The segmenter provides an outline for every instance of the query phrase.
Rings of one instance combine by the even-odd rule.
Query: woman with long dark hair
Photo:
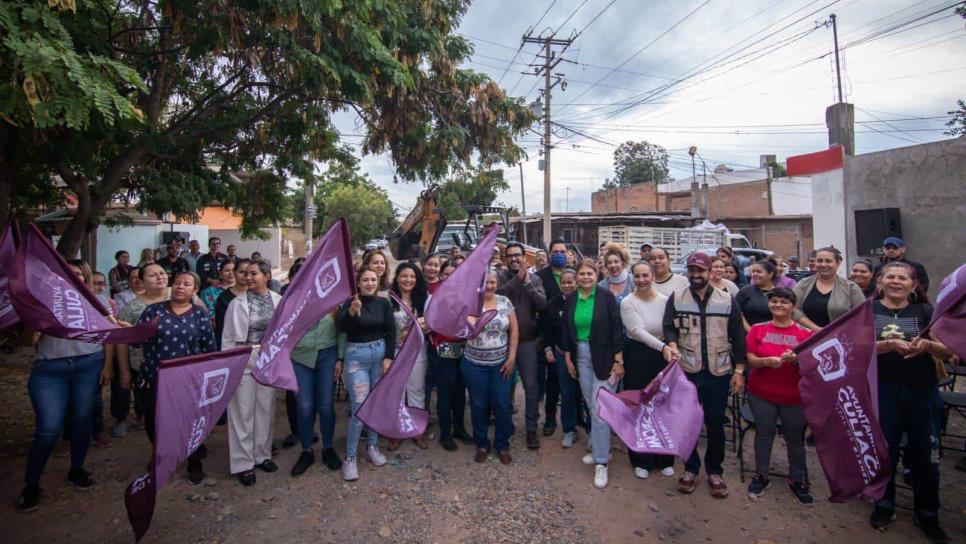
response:
[[[915,521],[931,542],[947,542],[947,535],[939,524],[939,475],[938,450],[940,439],[938,426],[942,404],[938,396],[938,379],[934,357],[947,358],[952,355],[943,344],[930,337],[922,337],[922,329],[932,320],[932,307],[916,276],[916,269],[904,262],[895,261],[884,264],[880,271],[879,292],[872,306],[876,333],[878,358],[878,396],[879,422],[889,447],[894,473],[899,458],[900,444],[903,434],[907,437],[903,448],[904,458],[912,473]],[[895,517],[895,479],[893,475],[882,498],[876,504],[869,523],[875,528],[884,531]]]
[[[221,292],[215,302],[215,309],[213,313],[214,319],[214,332],[218,349],[222,350],[221,339],[225,324],[225,317],[229,304],[236,298],[246,293],[247,289],[245,278],[246,269],[251,262],[249,259],[242,258],[233,260],[225,261],[234,263],[234,269],[235,283]]]
[[[868,298],[876,295],[876,283],[874,280],[874,272],[875,268],[873,264],[870,260],[862,258],[857,260],[853,263],[849,277],[854,282],[858,285],[864,295]]]
[[[574,447],[577,439],[577,428],[579,401],[579,385],[577,380],[568,373],[563,354],[563,317],[567,298],[572,296],[577,289],[576,270],[565,268],[559,272],[559,294],[548,300],[547,308],[541,316],[541,338],[544,349],[544,358],[552,367],[557,376],[560,398],[560,417],[563,434],[561,445],[564,449]]]
[[[342,375],[350,401],[351,415],[348,426],[346,458],[342,468],[344,481],[353,481],[358,479],[357,447],[365,425],[355,416],[358,410],[380,378],[384,367],[388,367],[395,352],[396,332],[392,308],[388,299],[379,295],[379,275],[373,270],[363,267],[357,275],[358,294],[340,308],[337,321],[340,331],[346,334],[344,361],[337,361],[336,376]],[[366,456],[374,466],[384,466],[387,462],[386,456],[378,449],[378,437],[375,431],[367,430]]]
[[[392,280],[391,276],[389,272],[388,260],[385,255],[381,250],[376,249],[367,251],[363,256],[362,264],[362,268],[374,271],[378,278],[379,294],[385,296],[391,286]]]
[[[795,285],[794,290],[797,300],[797,308],[803,312],[808,319],[818,327],[824,327],[854,307],[862,303],[866,298],[859,286],[852,281],[841,277],[836,273],[842,261],[842,255],[838,249],[831,247],[826,247],[816,250],[816,274],[802,279]]]
[[[272,458],[272,430],[275,389],[258,383],[250,374],[258,356],[258,349],[253,349],[240,383],[228,406],[230,471],[245,487],[256,484],[255,467],[269,473],[279,470]],[[246,291],[230,301],[226,311],[221,346],[226,350],[244,346],[253,346],[259,344],[281,298],[279,294],[269,289],[268,282],[271,277],[271,269],[266,261],[250,262],[244,270]]]
[[[397,266],[390,292],[399,300],[391,299],[396,333],[396,349],[397,353],[414,327],[419,327],[426,334],[429,330],[423,318],[423,313],[428,295],[425,281],[420,270],[413,263],[403,262]],[[425,341],[407,381],[406,394],[407,405],[423,409],[426,409],[426,382],[427,360]],[[426,449],[427,445],[424,436],[413,439],[419,448]],[[400,442],[396,440],[390,440],[389,451],[398,449]],[[412,320],[406,310],[400,306],[400,302],[417,318],[416,323]],[[389,370],[389,365],[384,365],[383,374]]]

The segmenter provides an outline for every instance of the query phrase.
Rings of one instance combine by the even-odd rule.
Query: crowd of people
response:
[[[906,259],[903,240],[887,238],[882,262],[856,260],[847,279],[839,274],[843,258],[837,248],[824,247],[810,253],[803,269],[796,256],[744,262],[725,246],[712,255],[696,252],[686,258],[687,275],[672,273],[668,250],[644,243],[636,260],[619,244],[602,244],[596,259],[585,258],[560,239],[528,258],[524,245],[514,242],[494,251],[483,287],[483,310],[496,313],[476,337],[466,340],[443,337],[428,329],[422,313],[439,286],[465,259],[459,248],[394,267],[381,250],[369,250],[355,263],[357,294],[313,326],[291,354],[299,391],[287,394],[288,435],[275,441],[273,427],[276,391],[251,378],[255,352],[227,411],[230,472],[244,486],[256,485],[256,471],[276,472],[275,448],[302,446],[290,475],[302,476],[316,461],[316,419],[322,443],[321,462],[349,482],[359,478],[359,443],[365,433],[365,460],[377,467],[388,463],[377,436],[355,414],[415,326],[427,335],[406,387],[406,404],[435,411],[437,426],[413,441],[423,450],[436,438],[444,451],[457,451],[457,441],[473,446],[475,462],[486,462],[492,451],[501,464],[511,464],[515,387],[523,383],[523,439],[527,448],[536,449],[561,426],[560,447],[575,448],[583,427],[587,452],[581,462],[593,469],[593,486],[602,489],[608,485],[612,432],[597,410],[597,390],[642,389],[673,361],[696,387],[707,435],[703,454],[696,448],[680,468],[676,489],[687,495],[697,490],[702,464],[711,496],[722,499],[730,494],[724,475],[726,409],[735,394],[745,399],[755,420],[754,471],[747,493],[759,498],[770,487],[771,452],[779,426],[788,451],[788,487],[794,500],[807,505],[814,501],[805,467],[807,432],[793,347],[871,296],[877,340],[880,422],[896,467],[900,458],[914,486],[916,522],[933,542],[945,541],[939,522],[938,424],[940,419],[936,360],[956,359],[941,343],[920,333],[931,318],[926,268]],[[259,343],[286,287],[273,280],[271,265],[257,254],[248,259],[220,252],[220,239],[212,238],[204,255],[194,240],[185,252],[176,238],[157,259],[154,250],[144,250],[136,267],[125,250],[116,252],[117,265],[104,276],[77,260],[70,267],[111,309],[118,321],[133,324],[159,318],[158,334],[142,344],[104,346],[29,333],[25,337],[37,349],[28,387],[36,415],[36,434],[29,452],[20,511],[36,510],[40,499],[40,479],[51,453],[70,453],[69,481],[81,491],[94,483],[83,464],[90,442],[105,447],[132,428],[143,428],[153,443],[157,370],[163,360]],[[655,470],[665,477],[677,476],[674,457],[628,452],[635,477],[646,480]],[[341,381],[351,406],[343,457],[334,448],[335,392]],[[895,480],[875,506],[869,522],[880,530],[894,519]],[[187,480],[194,485],[204,480],[204,444],[187,461]],[[111,431],[105,429],[101,389],[110,383]],[[304,264],[299,258],[288,272],[290,281]],[[401,441],[387,440],[383,447],[396,451]],[[464,425],[467,399],[470,410],[470,433]]]

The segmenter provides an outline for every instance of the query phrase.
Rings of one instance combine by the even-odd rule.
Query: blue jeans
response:
[[[616,391],[616,385],[611,385],[608,380],[601,380],[595,375],[588,342],[578,342],[576,365],[582,393],[586,403],[590,410],[592,424],[590,433],[591,439],[592,456],[596,464],[607,464],[609,459],[611,430],[608,424],[599,417],[599,411],[596,398],[598,389],[604,388],[611,392]]]
[[[385,340],[378,340],[373,342],[363,343],[347,343],[345,348],[343,378],[350,402],[351,415],[347,431],[347,458],[353,458],[357,456],[358,443],[360,439],[364,425],[356,416],[357,411],[367,397],[371,389],[378,381],[381,376],[382,368],[382,362],[385,356]],[[370,428],[367,432],[367,445],[372,446],[377,446],[378,435]]]
[[[936,387],[916,387],[880,380],[878,386],[878,400],[880,424],[888,445],[894,473],[900,456],[900,439],[903,432],[907,434],[908,442],[904,449],[904,463],[912,470],[914,505],[915,513],[920,516],[937,517],[939,509],[939,459],[938,455],[939,435],[937,424],[942,408]],[[890,480],[882,499],[876,503],[880,508],[895,509],[895,477]]]
[[[723,475],[722,463],[725,453],[725,434],[724,430],[725,412],[730,393],[730,387],[731,375],[714,376],[705,368],[696,373],[686,373],[687,378],[696,386],[699,401],[704,413],[704,423],[707,430],[707,442],[705,456],[705,469],[709,475]],[[696,446],[685,464],[685,470],[696,475],[700,472],[701,460]]]
[[[313,429],[316,414],[318,414],[323,447],[332,448],[335,423],[334,393],[335,389],[334,371],[338,353],[337,345],[318,351],[314,369],[292,361],[299,389],[296,395],[297,407],[297,422],[298,434],[304,451],[312,449]]]
[[[560,420],[563,432],[567,433],[576,431],[577,413],[577,397],[578,381],[568,374],[564,358],[563,353],[555,349],[554,353],[555,359],[555,363],[549,365],[556,374],[559,386],[559,393],[561,405],[560,410]]]
[[[461,371],[470,396],[471,415],[474,441],[477,448],[490,450],[490,442],[488,438],[489,414],[491,409],[495,419],[494,448],[499,452],[507,451],[509,447],[509,440],[512,430],[510,394],[511,378],[504,377],[501,371],[502,365],[482,365],[474,363],[464,357],[461,363]]]
[[[72,412],[71,447],[71,469],[78,469],[83,467],[92,434],[92,418],[96,394],[100,387],[99,380],[104,362],[103,351],[85,356],[34,361],[28,383],[28,390],[35,414],[36,428],[34,440],[29,450],[25,482],[29,486],[38,486],[45,466],[63,428],[68,410]]]

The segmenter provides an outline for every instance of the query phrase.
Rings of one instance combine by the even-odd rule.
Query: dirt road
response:
[[[473,447],[462,445],[456,453],[445,452],[435,441],[425,452],[409,442],[380,469],[361,462],[360,481],[347,483],[318,463],[299,479],[288,476],[299,449],[284,450],[275,458],[282,470],[273,474],[258,473],[258,484],[247,489],[228,477],[226,427],[217,427],[208,443],[210,454],[204,464],[210,479],[201,486],[189,486],[180,471],[160,493],[153,524],[143,542],[388,542],[669,542],[792,543],[925,542],[907,510],[899,510],[899,518],[886,534],[875,533],[866,523],[871,507],[858,501],[834,505],[825,500],[828,489],[813,450],[809,450],[809,469],[818,503],[811,507],[800,506],[777,479],[763,499],[753,503],[738,480],[736,458],[729,446],[725,475],[732,495],[723,501],[711,498],[703,478],[692,497],[676,493],[673,479],[656,474],[644,481],[635,479],[625,454],[615,450],[610,470],[610,487],[601,491],[592,487],[592,469],[581,464],[582,446],[566,451],[559,447],[560,432],[543,439],[540,451],[527,451],[518,432],[511,443],[514,464],[505,467],[493,458],[483,465],[472,462]],[[0,536],[3,543],[39,542],[64,544],[131,542],[133,538],[123,506],[123,490],[144,468],[151,452],[144,432],[130,433],[107,449],[92,448],[87,465],[98,484],[88,493],[78,492],[65,485],[68,459],[50,459],[43,482],[45,491],[39,511],[21,515],[14,507],[22,482],[26,452],[33,430],[33,418],[25,386],[30,364],[25,355],[3,357],[0,368]],[[942,461],[943,523],[953,542],[966,540],[966,475],[952,468],[961,453],[949,452]],[[348,403],[337,402],[336,448],[343,455]],[[276,437],[288,431],[281,399],[276,410]],[[784,469],[784,448],[778,439],[774,458],[779,470]],[[899,504],[911,505],[911,491],[900,490]],[[523,426],[521,412],[514,417],[519,430]]]

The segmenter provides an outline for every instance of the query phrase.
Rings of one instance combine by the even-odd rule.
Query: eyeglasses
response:
[[[508,254],[505,256],[509,259],[521,258],[523,257],[523,253],[515,253],[513,254]]]

